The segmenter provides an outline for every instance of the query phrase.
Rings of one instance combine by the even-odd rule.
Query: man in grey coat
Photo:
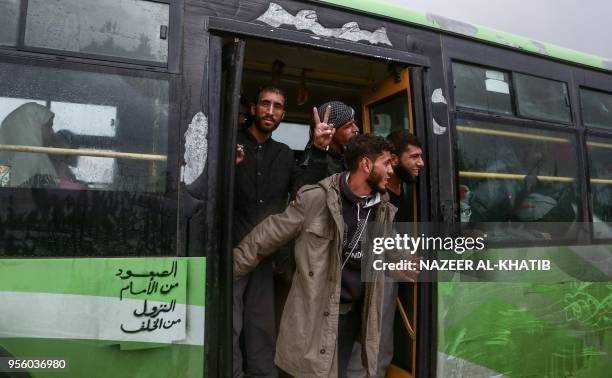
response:
[[[238,279],[253,270],[260,261],[291,240],[295,240],[296,269],[281,321],[274,362],[284,371],[296,377],[344,377],[354,342],[361,339],[363,365],[371,376],[376,372],[380,340],[384,283],[381,272],[375,272],[373,279],[366,283],[361,280],[361,259],[371,253],[361,246],[361,236],[367,223],[390,225],[397,209],[388,202],[388,197],[385,193],[388,180],[392,173],[391,158],[392,145],[381,136],[360,135],[352,138],[345,152],[345,157],[349,171],[326,178],[317,184],[303,187],[283,213],[270,216],[253,229],[234,249],[234,278]]]

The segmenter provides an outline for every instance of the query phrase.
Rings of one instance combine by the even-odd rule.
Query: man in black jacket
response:
[[[295,195],[302,185],[315,184],[326,177],[346,170],[344,159],[344,151],[350,139],[359,133],[359,129],[356,124],[354,118],[355,112],[353,108],[339,101],[332,101],[322,104],[317,108],[313,108],[313,126],[311,132],[311,139],[298,166],[298,175],[294,183],[292,191]]]
[[[295,164],[293,151],[286,145],[271,139],[272,132],[279,126],[285,115],[285,93],[276,87],[269,86],[260,89],[255,102],[251,107],[253,122],[248,129],[239,130],[237,137],[237,150],[234,199],[233,230],[232,238],[234,246],[260,222],[269,215],[283,212],[286,206],[292,183],[292,178]],[[252,272],[234,283],[233,314],[233,368],[235,377],[242,376],[244,363],[247,376],[276,376],[276,371],[273,360],[275,349],[275,325],[273,275],[272,263],[268,261],[261,264]],[[240,334],[244,332],[244,351],[240,347]]]

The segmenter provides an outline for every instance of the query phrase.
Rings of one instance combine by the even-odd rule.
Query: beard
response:
[[[371,189],[373,194],[377,193],[381,193],[382,194],[386,193],[386,187],[380,184],[384,181],[383,180],[382,176],[378,175],[373,170],[369,175],[366,180],[366,182]]]
[[[407,183],[411,183],[416,181],[415,179],[409,172],[405,167],[400,164],[399,164],[393,168],[394,172],[394,173],[402,182]]]
[[[263,122],[261,117],[255,116],[254,119],[254,125],[260,132],[265,133],[271,133],[276,130],[279,126],[281,122],[274,122],[274,120],[271,120],[275,123],[272,127],[268,127],[264,126]]]

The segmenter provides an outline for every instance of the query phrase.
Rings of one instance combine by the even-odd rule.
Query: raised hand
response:
[[[313,144],[318,148],[326,150],[331,143],[335,128],[333,124],[329,124],[328,122],[331,111],[331,106],[327,106],[324,113],[323,120],[321,121],[316,107],[313,108],[313,115],[314,127]]]

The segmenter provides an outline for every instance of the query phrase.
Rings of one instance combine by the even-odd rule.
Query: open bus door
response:
[[[390,133],[397,130],[408,130],[415,134],[410,81],[410,73],[408,68],[399,69],[395,66],[390,66],[391,75],[368,91],[363,94],[362,99],[363,125],[364,133],[371,133],[385,137]],[[416,371],[416,356],[417,346],[416,342],[417,330],[417,285],[410,283],[399,283],[393,334],[394,352],[392,362],[387,372],[387,377],[415,377]],[[408,185],[404,184],[404,191],[408,200],[405,205],[410,206],[411,222],[417,222],[417,189],[416,182]]]
[[[218,112],[219,120],[217,126],[211,124],[209,136],[209,179],[215,193],[214,210],[209,212],[207,228],[209,231],[207,284],[207,304],[205,342],[206,355],[205,376],[232,376],[232,370],[232,297],[233,284],[232,257],[232,225],[235,160],[240,91],[244,58],[245,42],[238,38],[227,39],[212,34],[210,41],[211,59],[211,75],[218,75],[210,89],[210,103]]]

